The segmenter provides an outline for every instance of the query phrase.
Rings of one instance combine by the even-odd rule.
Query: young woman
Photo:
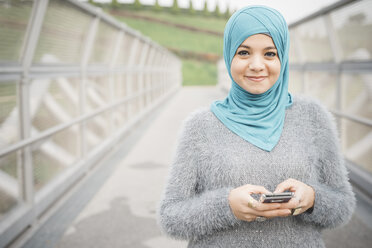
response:
[[[209,109],[202,109],[195,112],[185,121],[163,199],[159,211],[160,223],[166,233],[175,237],[189,240],[189,247],[325,247],[320,234],[322,229],[337,226],[348,221],[352,214],[355,204],[355,200],[339,148],[336,129],[331,116],[321,105],[309,99],[291,96],[288,92],[288,65],[289,37],[287,24],[281,14],[275,10],[264,6],[250,6],[237,11],[226,24],[224,35],[224,58],[232,82],[232,86],[226,100],[214,102]],[[290,190],[295,195],[288,203],[264,203],[256,196],[262,194],[279,193]]]

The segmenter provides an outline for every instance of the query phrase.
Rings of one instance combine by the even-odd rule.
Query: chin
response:
[[[255,94],[256,95],[265,93],[267,90],[268,89],[262,90],[264,89],[253,89],[255,90],[249,89],[250,90],[247,89],[245,90],[252,94]]]

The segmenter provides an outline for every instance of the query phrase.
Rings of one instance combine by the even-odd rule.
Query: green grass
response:
[[[227,21],[225,18],[217,18],[212,16],[210,17],[204,17],[196,14],[194,15],[180,14],[176,15],[171,13],[165,12],[140,11],[134,13],[143,16],[156,18],[161,20],[168,21],[173,23],[185,25],[199,28],[214,31],[223,33],[225,25]]]
[[[139,31],[146,36],[163,46],[186,51],[190,51],[198,53],[211,53],[222,57],[223,38],[213,35],[190,31],[158,23],[149,22],[144,20],[122,17],[116,17],[121,21],[125,22],[129,26],[134,29]],[[183,75],[183,85],[215,85],[217,82],[217,68],[216,64],[188,59],[183,59],[182,73]],[[176,16],[171,14],[163,13],[156,13],[146,12],[147,15],[155,15],[159,18],[169,18],[166,20],[178,23],[182,21],[184,25],[194,25],[200,27],[208,27],[208,25],[213,26],[211,23],[215,18],[192,17],[185,15]],[[223,19],[217,19],[222,23]],[[220,25],[219,29],[224,29]],[[200,25],[196,25],[198,21]],[[183,22],[182,20],[188,20]]]
[[[217,81],[217,68],[216,64],[203,62],[192,60],[183,60],[182,70],[183,78],[183,85],[185,86],[198,85],[216,85]]]
[[[182,50],[191,51],[202,53],[211,53],[216,54],[221,56],[222,54],[223,38],[211,35],[200,33],[193,32],[157,23],[153,23],[143,20],[138,20],[130,18],[119,17],[118,19],[124,22],[129,26],[136,30],[140,31],[143,35],[147,36],[153,40],[161,45],[166,47],[170,47]]]

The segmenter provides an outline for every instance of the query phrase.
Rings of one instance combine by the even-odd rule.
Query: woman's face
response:
[[[249,37],[239,46],[233,58],[231,65],[231,75],[236,83],[245,90],[252,94],[262,94],[271,88],[279,78],[281,65],[276,48],[271,37],[263,34],[257,34]]]

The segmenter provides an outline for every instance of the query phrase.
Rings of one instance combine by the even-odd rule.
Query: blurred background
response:
[[[76,237],[76,226],[88,217],[107,210],[107,202],[125,204],[127,213],[143,217],[142,222],[134,218],[127,231],[132,240],[111,237],[108,232],[104,240],[121,240],[118,244],[111,243],[110,247],[182,247],[182,243],[173,243],[161,235],[159,230],[149,236],[155,239],[145,245],[140,244],[144,234],[133,228],[143,223],[143,230],[156,227],[156,205],[160,197],[179,128],[183,120],[193,109],[210,104],[215,99],[224,99],[231,85],[222,58],[224,24],[237,8],[252,4],[262,4],[278,9],[285,17],[289,25],[291,43],[290,58],[290,93],[305,94],[318,99],[334,114],[340,133],[341,146],[358,200],[358,214],[348,227],[326,235],[328,247],[352,247],[367,247],[372,241],[372,91],[372,0],[279,1],[269,0],[244,1],[234,0],[108,0],[85,1],[69,0],[0,0],[0,247],[95,247]],[[103,247],[92,238],[97,230],[86,231],[94,225],[88,224],[79,232],[98,247]],[[151,189],[138,190],[140,181]],[[124,223],[131,218],[118,219]],[[124,177],[115,179],[116,174]],[[156,174],[158,181],[152,181]],[[107,228],[111,232],[121,232]]]

